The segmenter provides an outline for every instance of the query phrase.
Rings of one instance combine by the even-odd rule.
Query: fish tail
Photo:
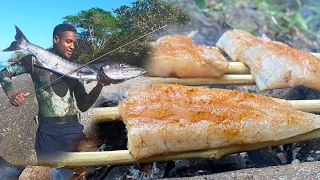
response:
[[[27,43],[29,42],[21,30],[15,25],[16,32],[15,39],[17,41],[13,41],[9,47],[3,50],[3,52],[10,51],[14,51],[22,49],[25,49]]]

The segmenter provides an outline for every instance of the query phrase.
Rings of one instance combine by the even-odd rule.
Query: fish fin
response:
[[[22,46],[24,44],[28,42],[29,42],[21,30],[15,25],[16,32],[15,39],[17,41],[13,41],[9,47],[1,51],[5,52],[10,51],[14,51],[18,50],[23,49]]]
[[[12,51],[20,50],[21,49],[19,45],[20,45],[20,42],[16,41],[13,41],[9,47],[1,51],[5,52]]]
[[[17,41],[24,41],[29,42],[26,37],[20,29],[15,25],[16,32],[15,39]]]

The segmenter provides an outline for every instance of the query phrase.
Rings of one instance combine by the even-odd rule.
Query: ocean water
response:
[[[5,65],[0,63],[0,70],[4,68],[5,67],[7,66]]]

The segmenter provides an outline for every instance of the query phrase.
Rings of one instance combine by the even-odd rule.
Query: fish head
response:
[[[115,62],[107,62],[101,67],[101,71],[108,77],[113,80],[125,80],[130,79],[135,77],[140,76],[146,73],[147,72],[145,69],[131,65],[125,63]]]

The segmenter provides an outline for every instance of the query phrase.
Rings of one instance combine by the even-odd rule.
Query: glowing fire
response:
[[[73,180],[79,180],[83,179],[83,177],[87,174],[87,170],[84,171],[78,174],[76,178]]]

